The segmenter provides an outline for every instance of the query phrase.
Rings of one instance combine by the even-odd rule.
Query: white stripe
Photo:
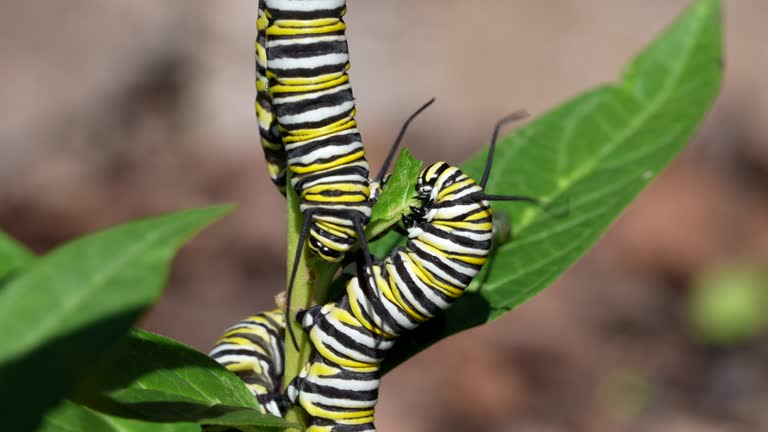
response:
[[[282,96],[273,98],[273,105],[280,105],[287,104],[319,98],[326,95],[340,92],[351,89],[351,85],[347,83],[343,85],[338,85],[322,91],[318,91],[292,96]]]
[[[361,142],[358,141],[343,145],[335,145],[331,144],[326,146],[322,146],[307,154],[303,155],[300,157],[292,157],[287,160],[290,166],[298,165],[311,165],[320,160],[336,158],[354,153],[360,150],[363,146]]]
[[[460,216],[464,216],[483,207],[479,204],[474,203],[459,205],[458,204],[443,208],[431,208],[427,214],[427,220],[430,221],[437,219],[438,220],[446,220],[455,218]]]
[[[294,58],[290,57],[282,58],[269,58],[268,63],[269,68],[274,70],[277,69],[287,70],[294,69],[312,69],[325,66],[338,65],[345,65],[349,60],[349,55],[346,53],[329,53],[311,57],[306,57]]]
[[[367,391],[376,390],[379,386],[379,380],[374,379],[362,380],[339,379],[335,378],[322,378],[318,376],[313,378],[312,381],[317,384],[337,388],[354,391]]]
[[[346,183],[365,183],[367,179],[363,176],[354,174],[347,175],[333,175],[325,177],[321,177],[316,180],[309,182],[304,183],[303,188],[307,190],[319,185],[333,184]]]
[[[461,254],[469,254],[478,255],[487,254],[488,250],[478,247],[467,247],[454,242],[449,239],[437,236],[430,233],[425,232],[415,240],[423,242],[432,245],[437,248],[446,253]],[[490,240],[493,234],[489,233],[483,238],[483,240]]]
[[[240,355],[231,354],[215,358],[216,361],[220,363],[240,363],[250,365],[254,365],[261,364],[253,357],[249,356],[240,354]]]
[[[279,122],[284,125],[290,125],[311,122],[319,122],[342,113],[349,112],[354,108],[354,101],[349,101],[329,107],[325,107],[307,111],[299,114],[280,116],[278,118]]]
[[[299,44],[309,44],[321,42],[346,41],[346,37],[343,35],[327,35],[323,36],[310,36],[292,39],[268,39],[266,46],[267,48]]]
[[[371,399],[355,400],[339,398],[330,398],[319,394],[307,392],[303,392],[299,395],[302,402],[308,402],[311,404],[321,404],[329,407],[346,408],[352,409],[357,408],[370,408],[376,405],[377,399]],[[302,403],[303,407],[306,404]]]
[[[280,10],[309,12],[317,10],[335,9],[343,6],[346,4],[346,0],[266,0],[266,8]]]

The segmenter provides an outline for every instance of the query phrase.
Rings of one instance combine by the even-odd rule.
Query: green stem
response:
[[[299,346],[297,351],[290,338],[286,333],[286,343],[284,385],[287,386],[299,373],[308,360],[310,352],[309,339],[295,319],[295,311],[309,308],[312,304],[313,286],[306,253],[301,255],[290,301],[292,310],[287,312],[289,319],[287,325],[291,325]],[[287,281],[289,280],[303,221],[303,216],[299,208],[299,198],[290,186],[287,189],[288,227],[287,238]],[[308,417],[302,408],[297,405],[290,409],[286,415],[286,420],[306,426]]]

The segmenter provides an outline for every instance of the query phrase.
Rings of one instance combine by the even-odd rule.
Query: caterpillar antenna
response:
[[[529,116],[528,112],[524,110],[518,110],[511,114],[504,117],[497,122],[494,128],[488,154],[486,164],[482,178],[480,182],[480,185],[484,190],[490,174],[494,156],[496,144],[501,128],[507,124],[521,120]]]
[[[435,102],[436,98],[434,97],[410,115],[401,128],[396,139],[387,156],[379,172],[376,177],[376,181],[381,182],[385,175],[391,163],[410,124],[418,115]]]
[[[287,291],[286,308],[286,327],[290,336],[290,338],[296,350],[299,351],[299,346],[292,328],[291,311],[291,304],[292,292],[303,248],[309,229],[312,212],[310,211],[305,213],[301,231],[293,263]]]

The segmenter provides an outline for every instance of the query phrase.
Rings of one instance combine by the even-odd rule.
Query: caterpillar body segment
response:
[[[248,317],[227,329],[209,355],[215,360],[237,375],[246,385],[259,402],[263,412],[283,417],[287,408],[285,399],[281,392],[281,383],[283,378],[285,363],[284,355],[285,347],[285,313],[279,309]]]

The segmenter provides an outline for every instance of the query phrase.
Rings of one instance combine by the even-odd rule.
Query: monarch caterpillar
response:
[[[280,388],[284,370],[285,315],[280,309],[251,316],[237,323],[226,330],[209,355],[244,381],[246,385],[259,402],[263,412],[283,417],[287,408]]]
[[[265,11],[264,0],[258,0],[257,37],[255,43],[256,61],[255,67],[256,75],[256,85],[257,93],[255,103],[255,110],[259,128],[260,141],[265,157],[270,178],[281,193],[285,196],[287,155],[277,124],[269,88],[267,75],[266,32],[268,21]]]
[[[288,387],[287,396],[289,400],[302,406],[311,416],[310,432],[375,432],[374,415],[380,380],[380,364],[397,337],[421,324],[447,308],[460,296],[485,263],[491,248],[493,221],[489,201],[496,200],[538,202],[530,197],[489,195],[483,192],[490,172],[498,131],[504,124],[522,118],[525,113],[516,113],[499,121],[495,127],[483,177],[479,184],[455,167],[443,162],[432,164],[421,172],[417,181],[415,193],[421,205],[413,208],[411,214],[402,218],[409,237],[406,247],[397,247],[383,260],[358,270],[358,277],[348,281],[345,293],[340,300],[299,312],[297,318],[308,335],[314,348],[310,361]]]
[[[287,154],[287,163],[293,174],[291,184],[301,200],[301,210],[304,215],[305,236],[310,248],[325,261],[338,262],[352,246],[370,217],[371,209],[368,173],[369,169],[357,124],[354,118],[355,106],[348,75],[349,59],[344,24],[342,17],[346,10],[345,0],[266,0],[266,15],[269,21],[266,33],[267,78],[277,121]]]
[[[304,243],[324,261],[339,262],[358,241],[368,264],[371,260],[363,233],[389,162],[390,157],[375,180],[369,180],[369,167],[355,117],[356,109],[347,71],[350,66],[343,16],[346,12],[346,0],[265,0],[265,15],[269,25],[265,28],[267,86],[287,158],[287,164],[292,173],[291,184],[301,201],[300,208],[303,215],[303,223],[288,284],[288,312],[290,308],[291,293]],[[290,326],[288,331],[295,346],[296,341]]]

